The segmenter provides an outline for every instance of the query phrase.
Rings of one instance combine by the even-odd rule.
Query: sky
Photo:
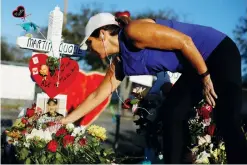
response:
[[[238,22],[239,18],[246,14],[247,4],[247,0],[150,0],[94,0],[68,0],[68,12],[76,13],[80,12],[81,5],[92,4],[92,2],[96,2],[100,7],[102,6],[103,11],[110,11],[113,9],[116,11],[123,11],[128,10],[132,15],[143,12],[149,10],[156,11],[164,9],[173,9],[183,21],[184,17],[187,22],[209,26],[213,27],[223,32],[232,38],[234,37],[232,32]],[[16,43],[16,38],[22,34],[23,32],[22,28],[16,24],[22,23],[22,19],[15,18],[12,16],[12,12],[16,7],[20,5],[24,6],[27,14],[32,14],[27,18],[31,21],[35,23],[39,26],[43,27],[47,26],[49,13],[58,5],[63,12],[64,6],[64,0],[2,0],[1,19],[1,35],[5,37],[9,43],[14,44]]]

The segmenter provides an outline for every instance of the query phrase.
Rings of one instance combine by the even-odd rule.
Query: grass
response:
[[[23,104],[2,104],[1,107],[2,110],[8,110],[13,109],[18,110],[19,107],[23,106]]]

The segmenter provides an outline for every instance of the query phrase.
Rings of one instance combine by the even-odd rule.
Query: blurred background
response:
[[[30,50],[24,50],[17,47],[16,42],[16,38],[25,34],[24,30],[19,25],[23,20],[12,17],[12,12],[16,7],[21,5],[25,7],[27,14],[32,14],[26,18],[38,25],[41,29],[42,33],[46,36],[49,17],[49,13],[54,10],[55,6],[59,6],[61,11],[64,12],[64,17],[62,37],[65,43],[80,44],[84,36],[84,28],[89,18],[96,13],[101,12],[109,12],[114,13],[118,11],[130,11],[132,19],[149,17],[154,18],[173,19],[185,22],[210,26],[226,34],[235,41],[240,50],[242,59],[243,99],[242,115],[247,115],[247,4],[246,0],[206,0],[202,1],[194,0],[154,0],[150,1],[146,0],[125,0],[121,1],[113,0],[54,0],[44,0],[40,1],[24,0],[3,0],[1,6],[1,119],[2,129],[11,126],[12,122],[18,115],[20,109],[28,107],[34,102],[37,93],[41,91],[30,78],[30,73],[28,67],[28,63],[32,53]],[[128,111],[121,111],[121,118],[120,133],[118,147],[120,151],[124,152],[133,151],[132,155],[136,155],[143,150],[143,138],[135,133],[136,129],[131,113]],[[114,139],[116,123],[112,116],[121,110],[118,98],[115,93],[110,104],[96,122],[102,126],[107,128],[109,136],[108,144],[113,144],[116,139]],[[100,59],[89,53],[84,56],[73,57],[78,61],[80,68],[87,72],[94,71],[105,72],[108,62]],[[120,97],[124,100],[129,97],[132,84],[127,79],[125,79],[120,88]],[[36,34],[39,39],[43,37]],[[110,110],[112,107],[115,111]]]

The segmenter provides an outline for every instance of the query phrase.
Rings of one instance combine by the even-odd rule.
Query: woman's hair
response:
[[[50,102],[54,102],[57,106],[58,103],[58,100],[54,98],[49,98],[47,102],[48,105]]]
[[[117,35],[121,29],[122,28],[123,28],[128,24],[129,24],[131,20],[130,19],[129,17],[123,16],[119,16],[121,17],[116,17],[116,20],[119,24],[119,26],[112,24],[103,26],[95,30],[94,31],[91,35],[93,37],[98,38],[100,33],[100,30],[104,30],[109,31],[110,35],[113,36]]]

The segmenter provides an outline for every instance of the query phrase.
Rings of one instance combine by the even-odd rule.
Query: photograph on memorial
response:
[[[42,111],[42,114],[47,114],[47,115],[55,117],[60,116],[66,116],[67,113],[66,108],[67,96],[65,95],[58,95],[54,98],[50,98],[47,94],[43,93],[39,93],[38,95],[37,93],[37,99],[36,103],[37,107],[36,106],[36,111]]]

